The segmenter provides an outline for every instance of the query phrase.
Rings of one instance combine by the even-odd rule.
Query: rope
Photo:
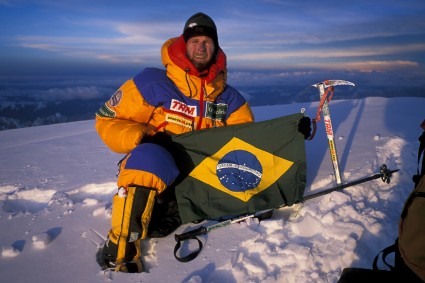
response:
[[[326,100],[329,103],[331,100],[334,94],[334,86],[331,86],[327,88],[326,87],[325,92],[321,98],[317,111],[315,120],[318,122],[321,120],[321,114],[323,106]]]

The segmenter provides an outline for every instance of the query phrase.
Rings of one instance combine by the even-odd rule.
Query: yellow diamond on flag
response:
[[[265,190],[277,181],[277,180],[295,163],[258,148],[238,138],[234,137],[214,154],[206,158],[196,167],[191,171],[190,176],[219,190],[243,201],[248,202],[251,197]],[[243,179],[242,175],[251,174],[258,180],[253,188],[235,190],[221,181],[217,173],[217,168],[228,168],[233,169],[233,176],[236,168],[241,174],[241,176],[236,176],[237,179]],[[255,168],[249,168],[250,164],[243,163],[243,160],[236,160],[237,158],[232,162],[220,163],[223,158],[236,151],[241,152],[245,151],[255,158],[261,166],[260,171]],[[233,187],[239,185],[232,183]],[[240,187],[243,187],[242,182]]]

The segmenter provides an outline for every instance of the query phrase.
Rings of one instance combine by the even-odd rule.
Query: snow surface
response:
[[[175,243],[173,234],[166,238],[145,240],[143,244],[144,262],[148,272],[141,274],[125,274],[100,272],[95,259],[96,252],[108,230],[111,215],[111,199],[116,190],[115,182],[116,164],[123,156],[113,153],[105,147],[95,132],[93,120],[4,131],[0,131],[0,249],[0,282],[52,282],[185,282],[189,283],[216,282],[336,282],[344,267],[371,267],[374,256],[383,248],[393,243],[397,235],[398,218],[404,201],[413,187],[411,176],[416,173],[418,140],[421,130],[418,125],[424,120],[425,98],[367,98],[366,99],[332,101],[330,106],[339,158],[344,180],[352,180],[379,172],[380,165],[385,162],[390,169],[400,169],[387,184],[378,179],[305,202],[303,207],[295,206],[277,210],[271,219],[260,222],[254,219],[215,230],[201,238],[205,244],[200,256],[188,263],[181,263],[174,259],[173,250]],[[314,140],[306,142],[308,166],[308,181],[305,195],[333,186],[333,178],[324,127],[321,121]],[[315,116],[317,102],[253,108],[258,121],[298,112],[304,107],[311,118]],[[180,226],[176,234],[200,226],[194,223]],[[190,244],[184,247],[186,251],[196,247]]]

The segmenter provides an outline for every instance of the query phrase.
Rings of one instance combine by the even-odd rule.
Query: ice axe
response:
[[[343,80],[326,80],[326,81],[312,85],[314,87],[318,88],[320,93],[320,103],[316,114],[316,118],[313,119],[313,123],[320,121],[321,117],[320,117],[323,112],[323,118],[329,146],[330,154],[331,159],[334,171],[336,181],[337,185],[342,185],[342,180],[339,165],[337,153],[331,119],[328,102],[329,103],[333,96],[335,86],[344,85],[355,86],[355,84],[351,82]]]

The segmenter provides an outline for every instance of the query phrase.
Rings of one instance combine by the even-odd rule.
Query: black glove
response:
[[[165,148],[169,148],[172,144],[172,141],[171,136],[163,132],[158,132],[153,135],[145,135],[142,140],[141,143],[153,143],[161,146]]]
[[[311,135],[311,119],[308,117],[304,117],[300,119],[298,125],[298,131],[302,134],[304,135],[305,139],[308,139]]]

